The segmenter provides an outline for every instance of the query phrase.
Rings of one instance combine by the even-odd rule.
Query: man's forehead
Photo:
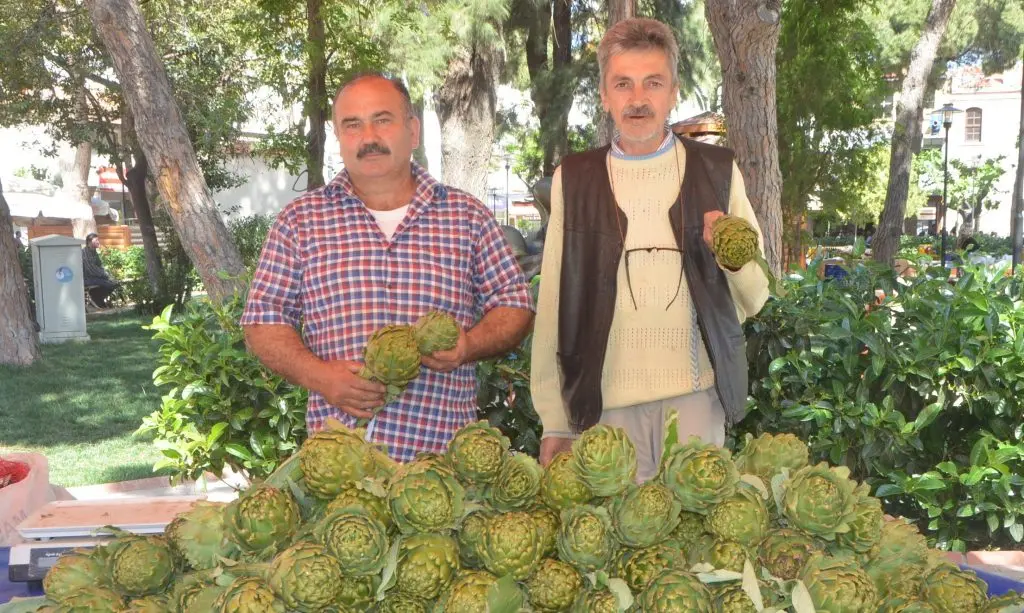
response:
[[[608,74],[612,77],[628,77],[633,78],[639,76],[644,78],[654,76],[668,76],[671,71],[667,55],[663,51],[651,49],[652,50],[633,50],[613,55],[608,60]]]
[[[397,113],[403,105],[402,95],[395,89],[394,85],[384,79],[372,78],[365,78],[357,81],[347,86],[339,92],[335,102],[335,109],[338,113],[350,111],[370,115],[380,112],[385,112]]]

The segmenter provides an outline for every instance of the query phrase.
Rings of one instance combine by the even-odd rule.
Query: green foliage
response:
[[[958,550],[994,547],[1017,548],[1024,537],[1024,505],[1016,493],[1024,484],[1024,409],[1019,400],[1024,389],[1024,313],[1018,280],[1005,276],[1003,269],[970,269],[953,286],[946,282],[944,270],[920,270],[917,278],[898,281],[891,270],[861,264],[840,284],[812,276],[795,277],[785,298],[771,301],[758,317],[746,323],[753,412],[740,425],[741,432],[792,432],[807,441],[815,458],[849,466],[854,477],[869,482],[889,513],[913,518],[938,548]],[[884,304],[870,308],[876,288],[888,291]]]
[[[177,317],[170,305],[146,328],[154,332],[153,338],[160,342],[158,364],[153,376],[155,385],[168,388],[161,407],[144,420],[138,432],[154,434],[156,445],[165,457],[155,468],[171,468],[176,478],[196,479],[208,470],[218,475],[228,466],[253,478],[266,477],[283,460],[293,453],[305,437],[306,390],[294,386],[267,370],[245,347],[243,332],[238,322],[244,306],[244,297],[238,296],[218,306],[206,300],[193,301]]]
[[[228,224],[228,228],[232,236],[233,242],[238,250],[247,269],[251,271],[255,269],[265,241],[274,218],[268,215],[255,214],[249,216],[233,219]]]
[[[968,221],[976,221],[983,210],[992,210],[998,208],[998,201],[994,198],[1001,193],[995,186],[1006,171],[1003,166],[1004,156],[983,159],[980,155],[975,158],[964,160],[952,158],[948,162],[947,199],[951,208],[960,211]],[[922,186],[926,192],[937,195],[942,193],[943,185],[943,153],[940,148],[926,149],[915,157],[915,166],[919,169]],[[948,223],[952,230],[952,220]]]

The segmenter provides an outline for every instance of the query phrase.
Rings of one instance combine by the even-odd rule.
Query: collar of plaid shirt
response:
[[[445,186],[432,177],[423,167],[413,161],[411,165],[411,170],[415,187],[410,206],[411,210],[430,204],[436,200],[442,200],[448,197],[448,191]],[[362,204],[361,200],[356,193],[349,172],[343,169],[324,188],[324,194],[331,200],[336,199],[344,205]]]

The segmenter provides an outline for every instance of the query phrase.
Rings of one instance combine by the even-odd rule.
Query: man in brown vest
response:
[[[711,443],[723,444],[726,426],[744,417],[747,392],[747,366],[741,321],[759,311],[768,297],[768,280],[753,262],[738,270],[721,269],[710,250],[711,224],[724,213],[743,217],[758,227],[731,150],[687,139],[681,141],[667,127],[667,117],[678,101],[678,46],[668,26],[653,20],[633,19],[620,22],[607,32],[598,49],[602,104],[615,120],[616,133],[610,146],[567,157],[553,176],[550,219],[546,238],[533,346],[531,391],[544,428],[540,459],[545,465],[585,429],[601,422],[624,428],[637,448],[639,482],[655,476],[662,449],[665,417],[678,410],[680,440],[696,435]]]

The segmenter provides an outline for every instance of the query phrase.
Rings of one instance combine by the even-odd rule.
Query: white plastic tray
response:
[[[147,497],[104,500],[82,500],[54,501],[38,509],[27,517],[17,528],[24,539],[43,539],[91,536],[96,530],[104,526],[113,526],[129,532],[141,534],[155,534],[162,533],[166,525],[178,514],[191,508],[195,502],[206,498],[201,496],[169,496],[165,497]]]

